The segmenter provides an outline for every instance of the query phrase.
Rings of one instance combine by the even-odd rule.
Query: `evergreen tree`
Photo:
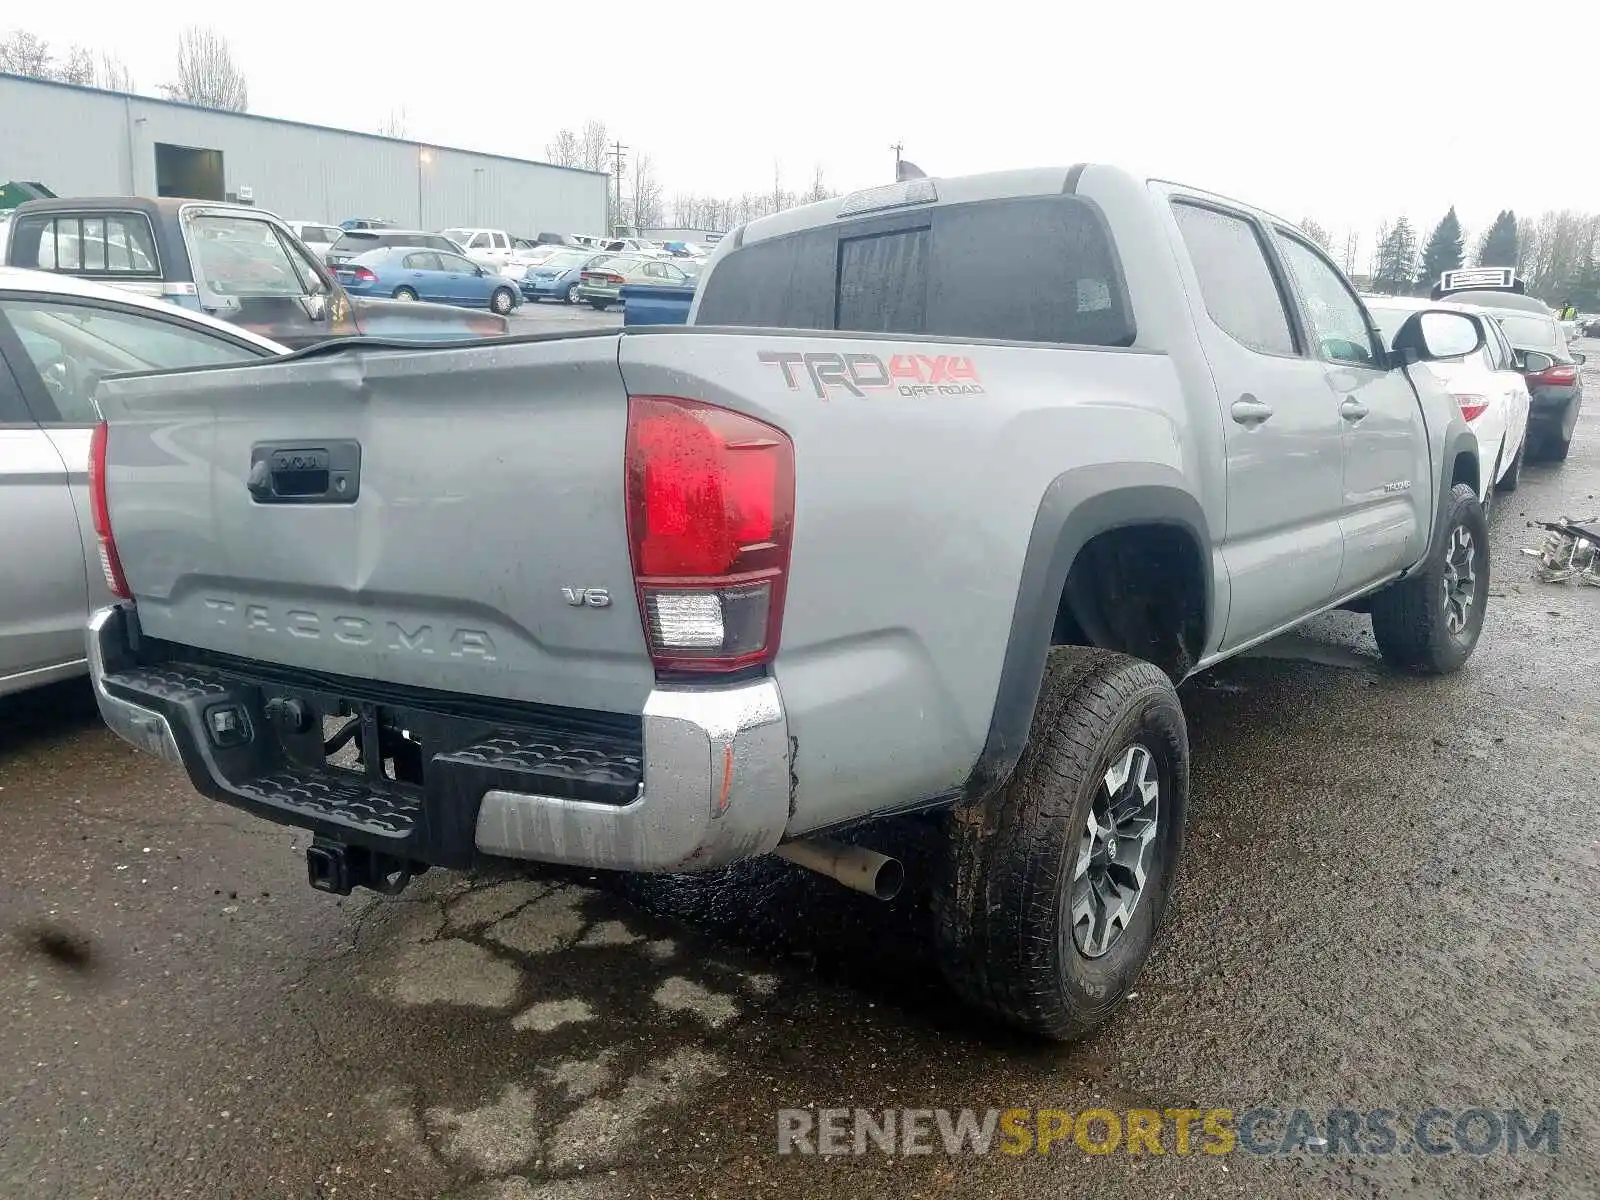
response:
[[[1415,231],[1406,217],[1400,217],[1379,243],[1372,283],[1374,291],[1385,294],[1408,294],[1413,287],[1417,271],[1417,240]]]
[[[1518,250],[1517,218],[1512,210],[1502,210],[1482,238],[1477,249],[1475,266],[1512,267],[1516,265]]]
[[[1437,283],[1444,272],[1460,268],[1464,262],[1464,250],[1462,230],[1453,205],[1434,229],[1423,252],[1421,268],[1417,280],[1418,290],[1427,290]]]

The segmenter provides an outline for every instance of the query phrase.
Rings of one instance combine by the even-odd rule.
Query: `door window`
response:
[[[1258,353],[1287,356],[1296,355],[1297,349],[1281,293],[1253,223],[1242,217],[1194,204],[1178,202],[1172,208],[1200,284],[1203,302],[1213,321],[1233,339]]]
[[[1302,241],[1279,230],[1276,234],[1276,241],[1299,293],[1312,335],[1323,358],[1338,362],[1372,366],[1381,361],[1381,356],[1368,325],[1365,312],[1355,294],[1337,271],[1319,254]]]
[[[0,301],[0,312],[16,333],[60,422],[78,424],[93,423],[101,419],[92,399],[97,382],[105,375],[126,371],[181,368],[248,361],[264,356],[262,351],[192,326],[124,309],[65,302],[16,299]]]
[[[470,274],[476,274],[477,265],[457,255],[440,253],[437,257],[441,264],[441,270]]]
[[[509,249],[508,234],[497,232],[492,235],[494,247],[498,249]]]
[[[485,249],[490,247],[490,238],[487,233],[481,232],[474,235],[468,244],[468,249]]]
[[[288,252],[270,223],[262,220],[228,215],[196,215],[187,222],[197,275],[211,291],[219,295],[239,297],[279,297],[304,295],[308,290]]]
[[[419,251],[407,255],[404,259],[403,265],[406,269],[417,270],[437,271],[441,269],[439,255],[430,251]]]

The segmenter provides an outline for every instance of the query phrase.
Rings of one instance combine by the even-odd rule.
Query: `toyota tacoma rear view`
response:
[[[1490,577],[1477,444],[1456,403],[1415,363],[1470,355],[1484,343],[1482,319],[1462,310],[1419,309],[1386,345],[1357,295],[1324,253],[1288,223],[1222,197],[1094,165],[899,183],[765,217],[722,239],[684,324],[417,347],[359,338],[256,364],[115,377],[102,382],[91,479],[101,556],[117,604],[94,616],[88,647],[101,712],[121,736],[176,763],[213,799],[310,832],[309,877],[317,888],[398,890],[419,869],[512,860],[632,872],[696,872],[775,852],[873,893],[893,891],[900,864],[833,836],[878,816],[915,813],[939,826],[947,848],[934,885],[938,958],[957,991],[1001,1020],[1051,1038],[1076,1038],[1100,1023],[1134,984],[1173,886],[1189,784],[1188,737],[1175,683],[1337,606],[1368,612],[1383,656],[1403,669],[1448,673],[1467,660],[1481,631]]]

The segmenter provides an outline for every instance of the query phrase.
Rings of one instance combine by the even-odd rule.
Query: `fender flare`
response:
[[[1444,447],[1438,475],[1438,486],[1432,530],[1424,558],[1405,574],[1411,574],[1427,565],[1443,542],[1456,459],[1463,453],[1470,453],[1478,465],[1481,486],[1484,468],[1477,436],[1465,422],[1458,417],[1447,427],[1444,438]]]
[[[1100,534],[1134,524],[1167,524],[1186,530],[1199,547],[1205,590],[1207,637],[1214,619],[1210,526],[1186,479],[1175,469],[1157,464],[1094,464],[1060,474],[1046,488],[1038,508],[1023,563],[1016,602],[985,745],[962,790],[969,796],[982,795],[1011,776],[1028,739],[1059,605],[1072,564],[1085,544]]]

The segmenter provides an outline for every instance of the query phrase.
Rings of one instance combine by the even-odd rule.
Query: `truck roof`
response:
[[[726,239],[732,248],[852,217],[866,217],[923,204],[947,205],[1030,196],[1075,193],[1085,172],[1118,177],[1125,184],[1159,182],[1183,187],[1186,191],[1279,224],[1294,225],[1292,221],[1240,201],[1185,184],[1107,164],[1076,163],[1070,166],[1014,169],[955,176],[921,178],[869,188],[762,217],[734,230]]]

